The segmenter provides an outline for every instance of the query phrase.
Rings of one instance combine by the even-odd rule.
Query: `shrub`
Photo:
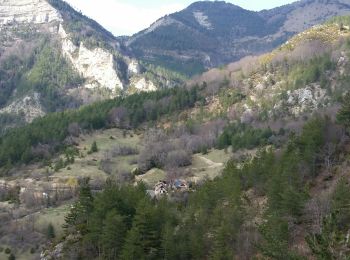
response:
[[[53,227],[52,223],[50,223],[47,228],[46,233],[47,238],[50,239],[54,239],[56,237],[55,232],[54,225]]]
[[[88,153],[90,154],[98,152],[98,149],[96,141],[95,140],[92,144],[90,149]]]

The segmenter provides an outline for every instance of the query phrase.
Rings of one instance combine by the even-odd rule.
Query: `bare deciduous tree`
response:
[[[118,107],[112,109],[109,114],[109,118],[111,123],[116,125],[117,127],[126,128],[124,127],[129,127],[128,116],[128,112],[126,108],[124,107]]]
[[[81,131],[81,129],[78,123],[70,123],[68,127],[68,132],[71,136],[76,137],[78,137],[80,135]]]

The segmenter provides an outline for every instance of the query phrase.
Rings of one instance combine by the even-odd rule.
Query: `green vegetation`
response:
[[[23,126],[25,122],[24,123],[24,119],[21,117],[22,116],[5,113],[4,114],[0,114],[0,136],[1,136],[6,133],[10,126]]]
[[[231,124],[224,129],[224,131],[219,138],[218,143],[218,148],[222,149],[226,148],[231,145],[234,151],[244,148],[245,149],[251,149],[260,146],[266,145],[270,143],[269,138],[275,133],[270,129],[258,129],[246,124],[241,124],[235,123]]]
[[[37,36],[37,40],[32,49],[29,49],[28,53],[12,54],[1,63],[0,68],[0,107],[7,105],[15,98],[21,98],[26,95],[31,95],[35,92],[40,94],[40,102],[47,112],[53,112],[77,106],[77,101],[62,94],[68,88],[75,87],[82,83],[82,79],[73,69],[71,65],[65,59],[59,50],[59,43],[49,40],[46,35]],[[4,133],[7,126],[18,126],[23,124],[23,115],[9,115],[3,114],[0,116],[1,126],[5,128],[0,130]]]
[[[18,83],[17,87],[18,95],[20,96],[28,93],[35,92],[40,93],[40,98],[43,105],[47,110],[49,112],[54,112],[61,109],[70,107],[76,103],[72,98],[63,97],[62,93],[67,88],[77,86],[82,83],[82,79],[80,77],[62,55],[58,47],[56,49],[55,43],[51,43],[46,38],[34,53],[31,61],[33,65],[29,67],[29,71],[24,74]]]
[[[46,234],[47,238],[51,240],[55,238],[56,236],[54,226],[53,227],[52,223],[50,223],[47,228]]]
[[[307,241],[312,251],[318,259],[347,259],[343,257],[348,255],[350,251],[348,244],[348,231],[350,227],[350,190],[346,180],[342,178],[337,185],[337,186],[331,200],[331,213],[323,219],[323,227],[320,233],[311,234],[307,237]]]
[[[343,26],[350,26],[350,16],[336,16],[338,17],[334,17],[330,19],[327,23],[328,24],[332,24],[336,23]]]
[[[95,140],[92,144],[90,149],[88,153],[90,153],[90,154],[98,152],[98,149],[96,141]]]
[[[302,259],[289,246],[293,225],[300,222],[305,204],[309,197],[306,183],[314,176],[317,158],[324,145],[323,135],[326,131],[327,119],[315,118],[306,124],[300,136],[293,136],[283,150],[282,155],[276,155],[273,150],[261,150],[255,158],[239,167],[232,160],[227,163],[222,176],[207,182],[190,195],[188,199],[172,202],[167,200],[153,201],[146,194],[145,187],[141,184],[136,187],[126,186],[119,186],[110,181],[102,193],[92,196],[86,181],[81,187],[80,197],[67,217],[66,229],[69,234],[77,232],[81,235],[80,242],[72,245],[67,254],[78,251],[81,257],[91,259],[100,252],[107,259],[119,258],[124,259],[203,259],[209,257],[213,259],[227,259],[241,254],[239,242],[242,234],[260,234],[261,238],[256,241],[249,240],[244,256],[248,259],[259,253],[266,257],[277,259]],[[267,208],[261,217],[265,220],[257,227],[248,227],[243,223],[250,223],[257,215],[247,211],[245,193],[252,189],[268,198]],[[348,203],[348,196],[342,196],[347,190],[340,187],[334,196],[334,208],[338,210]],[[343,223],[350,223],[346,217]]]
[[[147,79],[152,81],[155,85],[162,86],[166,87],[165,81],[173,80],[178,83],[183,82],[184,82],[188,79],[187,76],[187,70],[185,74],[179,71],[180,70],[175,70],[168,67],[165,67],[163,63],[156,64],[156,62],[148,63],[143,61],[142,65],[146,68],[146,72],[143,74],[146,78]]]
[[[8,58],[3,61],[2,62],[0,69],[0,76],[1,80],[0,83],[0,107],[4,106],[8,101],[9,98],[12,94],[16,86],[24,72],[27,70],[29,65],[27,60],[19,57],[15,55],[10,55]]]
[[[307,62],[299,62],[292,66],[291,70],[289,72],[289,79],[291,83],[292,82],[294,90],[305,86],[311,83],[320,82],[322,87],[326,87],[329,80],[324,72],[333,70],[336,68],[334,62],[332,62],[330,55],[326,54],[327,55],[317,56],[313,58]]]
[[[68,29],[68,32],[72,34],[72,39],[76,46],[79,46],[80,42],[84,42],[85,46],[91,49],[98,47],[106,48],[111,50],[113,49],[112,44],[115,40],[114,36],[95,21],[85,16],[81,13],[76,11],[67,3],[63,1],[59,0],[50,0],[48,1],[55,9],[59,10],[64,20],[64,27]]]
[[[149,67],[152,71],[154,67],[156,71],[165,71],[167,74],[176,79],[182,79],[190,77],[201,73],[205,71],[205,67],[201,64],[200,60],[192,59],[180,62],[174,58],[170,56],[160,55],[156,55],[151,59],[144,58],[143,60],[145,64],[150,64],[146,67]]]
[[[142,122],[156,120],[165,115],[171,115],[175,112],[188,108],[193,107],[197,101],[202,99],[198,92],[197,88],[188,89],[182,88],[175,88],[152,93],[142,93],[97,103],[96,104],[84,107],[76,111],[68,111],[50,114],[43,118],[37,119],[32,123],[21,128],[15,129],[0,138],[0,166],[6,166],[5,170],[14,164],[21,163],[27,163],[34,160],[39,160],[48,159],[57,152],[65,149],[64,141],[70,134],[68,130],[69,126],[74,123],[78,124],[81,129],[89,130],[106,128],[110,126],[123,126],[127,128],[132,127],[138,127]],[[35,151],[38,145],[47,145],[45,150]],[[151,109],[145,109],[144,104],[153,102],[153,106],[147,106]]]
[[[233,89],[229,91],[226,85],[226,87],[218,93],[219,97],[220,103],[224,108],[226,110],[236,103],[240,102],[246,98],[246,95],[242,94],[238,89]],[[224,82],[222,85],[225,86]]]

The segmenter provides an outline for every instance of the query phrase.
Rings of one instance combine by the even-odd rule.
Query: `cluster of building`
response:
[[[148,192],[150,196],[158,198],[162,196],[166,195],[170,192],[184,192],[189,190],[190,186],[187,181],[178,179],[175,180],[170,182],[169,182],[162,180],[158,181],[158,183],[154,186],[154,190]]]

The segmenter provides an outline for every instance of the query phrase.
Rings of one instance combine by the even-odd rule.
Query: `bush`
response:
[[[52,223],[50,223],[47,228],[46,233],[47,238],[50,239],[54,239],[56,237],[55,232],[54,225],[53,227]]]
[[[186,166],[191,165],[191,156],[188,152],[181,150],[173,150],[175,151],[170,151],[167,156],[164,163],[166,168],[173,168],[182,167]]]
[[[65,164],[62,158],[61,158],[55,163],[54,168],[55,172],[57,172],[61,169],[65,167]]]
[[[133,147],[125,146],[116,146],[107,152],[107,156],[114,157],[118,156],[122,156],[135,155],[139,153],[138,149]]]
[[[88,153],[90,154],[98,152],[98,149],[96,141],[95,140],[92,144],[90,149]]]
[[[17,258],[13,255],[15,254],[10,254],[8,258],[8,260],[14,260]]]
[[[11,249],[10,248],[6,248],[4,252],[6,253],[4,254],[10,254],[11,253]]]

